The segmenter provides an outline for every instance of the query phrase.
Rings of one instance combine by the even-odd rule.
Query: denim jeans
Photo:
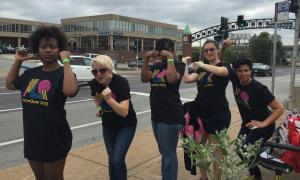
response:
[[[127,170],[125,160],[126,154],[133,139],[135,133],[136,127],[127,126],[129,127],[125,127],[118,129],[103,128],[103,135],[105,144],[109,159],[109,172],[110,180],[127,180]]]
[[[162,180],[175,180],[177,179],[178,167],[178,162],[176,150],[177,145],[179,137],[179,132],[182,125],[178,124],[173,124],[159,123],[152,121],[152,126],[155,138],[158,144],[159,151],[162,156],[161,163],[161,168]]]

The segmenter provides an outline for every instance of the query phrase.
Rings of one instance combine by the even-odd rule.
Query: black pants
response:
[[[245,145],[246,144],[252,144],[256,142],[258,140],[262,139],[263,142],[267,141],[273,134],[275,130],[275,123],[274,123],[270,125],[265,128],[260,128],[254,129],[252,130],[247,127],[246,128],[246,123],[242,123],[239,135],[246,135]],[[249,168],[250,175],[255,177],[253,178],[255,179],[261,179],[261,174],[260,169],[257,165],[250,169]],[[242,158],[242,157],[240,154],[239,156]]]

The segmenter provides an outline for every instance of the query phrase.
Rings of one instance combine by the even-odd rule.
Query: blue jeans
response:
[[[179,137],[179,132],[182,125],[178,124],[173,124],[159,123],[152,121],[152,126],[155,138],[158,144],[159,151],[162,156],[161,163],[161,168],[162,180],[175,180],[177,179],[178,167],[178,162],[176,150],[177,145]]]
[[[125,127],[118,129],[103,128],[103,135],[105,144],[109,159],[109,172],[110,180],[127,180],[127,170],[125,160],[126,154],[133,139],[135,133],[136,127],[127,126],[129,127]]]

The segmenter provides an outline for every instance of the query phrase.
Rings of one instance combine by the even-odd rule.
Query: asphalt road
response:
[[[26,162],[26,161],[23,157],[23,144],[22,115],[20,99],[20,94],[16,91],[7,91],[4,87],[4,78],[0,78],[0,169]],[[95,116],[96,110],[90,96],[90,91],[88,87],[83,87],[75,98],[68,99],[68,103],[66,106],[67,114],[67,118],[72,129],[73,135],[73,148],[80,147],[89,144],[95,143],[102,139],[101,120]],[[132,100],[135,110],[138,115],[138,130],[145,128],[150,126],[150,112],[148,95],[150,88],[149,84],[145,84],[140,82],[139,72],[127,72],[123,74],[129,81],[132,93]],[[290,67],[281,67],[277,69],[275,85],[275,96],[282,101],[288,97],[288,92],[290,80]],[[193,99],[196,94],[196,89],[195,84],[186,84],[182,83],[180,90],[181,96],[185,100]],[[227,97],[230,105],[236,105],[233,98],[231,85],[228,85],[227,92]],[[258,80],[270,87],[271,83],[271,77],[257,77]],[[9,67],[11,62],[0,60],[0,67],[6,66]],[[298,69],[296,79],[296,85],[300,85],[300,74]]]

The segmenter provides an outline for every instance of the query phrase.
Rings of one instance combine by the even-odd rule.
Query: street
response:
[[[26,161],[23,157],[23,145],[22,114],[20,98],[20,95],[18,91],[9,91],[5,89],[5,80],[2,76],[0,79],[0,157],[0,169],[12,166],[26,162]],[[92,144],[102,139],[101,124],[101,120],[95,116],[96,112],[95,106],[91,99],[89,87],[82,87],[76,97],[68,99],[66,107],[67,113],[67,118],[69,123],[72,128],[73,136],[73,148],[80,147],[88,144]],[[140,74],[136,71],[124,72],[119,73],[127,78],[131,88],[132,102],[138,118],[138,130],[145,128],[150,126],[150,111],[148,94],[150,90],[150,87],[148,83],[144,84],[140,82]],[[282,102],[288,97],[290,78],[290,67],[280,67],[276,69],[275,90],[275,96]],[[196,95],[196,87],[194,83],[190,84],[186,84],[182,83],[180,88],[181,98],[185,101],[192,100]],[[227,90],[227,97],[231,106],[235,105],[231,84],[229,84]],[[266,85],[270,88],[271,84],[271,77],[256,77],[256,79]],[[0,59],[0,66],[9,67],[11,62]],[[298,68],[296,78],[296,85],[300,84],[300,74]]]

